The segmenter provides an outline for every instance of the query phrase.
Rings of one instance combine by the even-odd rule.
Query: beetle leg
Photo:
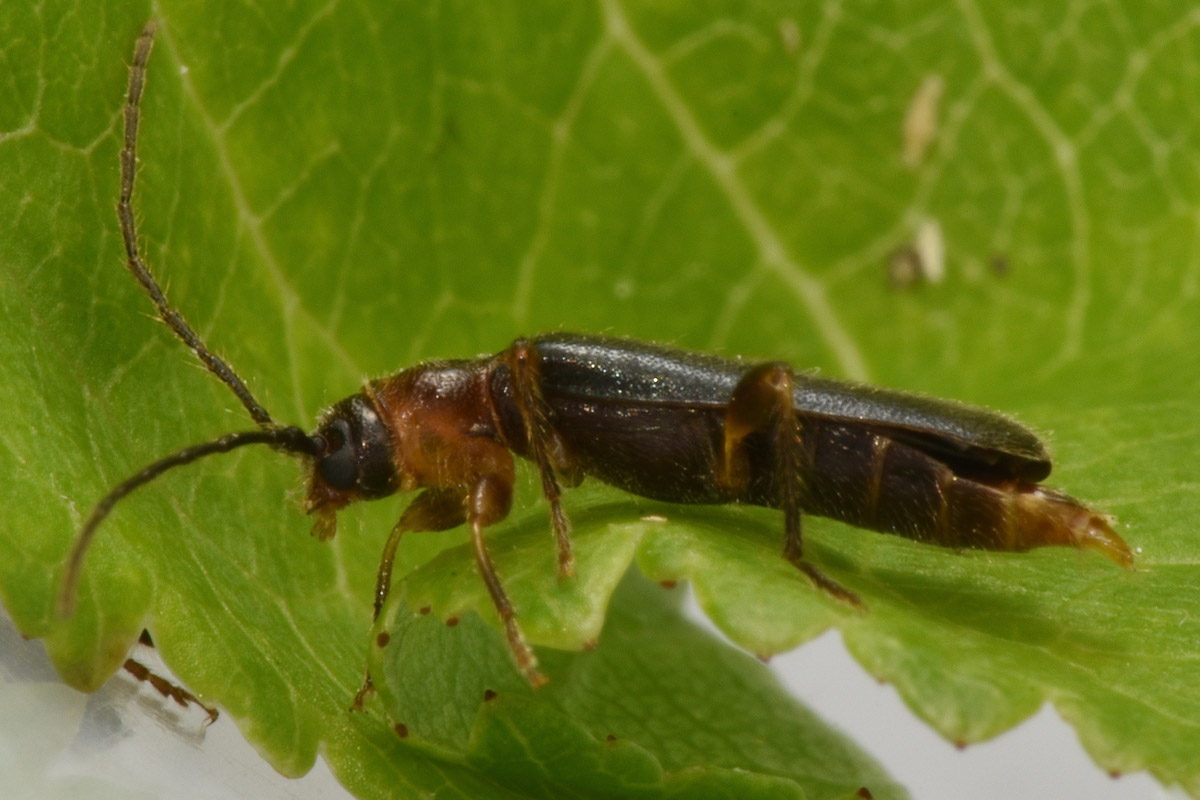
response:
[[[415,498],[392,529],[385,545],[377,573],[373,620],[377,620],[389,593],[393,563],[401,536],[406,531],[439,531],[448,530],[462,524],[467,518],[465,493],[459,488],[428,489]]]
[[[750,463],[744,446],[745,438],[756,431],[768,431],[772,439],[772,450],[775,456],[776,506],[783,512],[785,533],[784,556],[807,576],[815,586],[838,600],[856,607],[863,606],[858,596],[827,576],[803,557],[801,530],[801,471],[797,458],[801,432],[794,410],[794,378],[791,366],[783,362],[769,362],[754,367],[745,373],[736,385],[725,411],[723,448],[717,479],[731,491],[741,492],[748,488],[750,480]]]
[[[206,728],[218,719],[219,713],[216,708],[205,705],[194,695],[182,687],[167,680],[154,672],[148,667],[134,658],[128,658],[122,668],[140,682],[146,682],[165,698],[171,699],[184,708],[194,704],[205,711],[207,715]],[[138,643],[148,648],[155,648],[154,643],[148,630],[143,629]]]
[[[198,700],[192,693],[160,676],[136,659],[130,658],[124,662],[123,669],[139,681],[147,683],[165,698],[171,699],[182,707],[186,708],[193,704],[204,710],[207,716],[205,727],[215,722],[219,716],[217,709],[206,705]]]
[[[792,378],[790,366],[782,362],[770,362],[755,366],[745,373],[735,387],[725,411],[724,428],[724,444],[718,478],[725,487],[735,492],[746,490],[750,479],[749,459],[742,446],[746,437],[754,432],[776,428],[778,435],[788,435],[795,426],[792,410],[791,386]]]
[[[443,531],[457,526],[467,519],[465,492],[460,488],[427,489],[416,497],[393,527],[385,544],[378,569],[374,599],[373,621],[378,619],[390,590],[393,563],[402,534],[407,531]],[[361,710],[366,697],[373,691],[373,681],[368,670],[351,706],[352,710]]]
[[[576,485],[582,480],[582,472],[569,454],[564,442],[551,423],[551,411],[542,393],[541,384],[541,361],[533,344],[528,339],[517,339],[507,351],[507,364],[513,377],[514,397],[525,428],[529,451],[539,470],[544,495],[549,503],[553,530],[555,534],[558,554],[558,570],[560,577],[574,576],[574,561],[570,537],[571,525],[562,507],[558,477],[562,475],[569,485]]]
[[[512,483],[497,476],[485,475],[479,478],[469,494],[467,514],[476,561],[500,619],[504,626],[506,637],[512,654],[517,665],[532,686],[537,687],[547,683],[547,678],[537,670],[537,659],[525,639],[516,619],[515,611],[503,587],[488,553],[482,532],[486,526],[506,516],[511,505]]]

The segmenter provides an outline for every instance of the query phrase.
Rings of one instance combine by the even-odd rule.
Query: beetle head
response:
[[[315,450],[305,506],[308,513],[318,515],[312,532],[323,540],[332,537],[336,531],[335,511],[355,501],[382,498],[395,492],[398,486],[391,436],[370,397],[363,392],[340,401],[324,415],[317,429],[311,436]]]

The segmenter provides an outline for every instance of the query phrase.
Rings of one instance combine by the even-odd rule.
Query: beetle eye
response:
[[[317,462],[317,471],[326,484],[337,490],[349,490],[355,486],[357,470],[354,455],[354,449],[350,439],[349,424],[342,418],[333,421],[323,433],[326,443],[326,454]]]

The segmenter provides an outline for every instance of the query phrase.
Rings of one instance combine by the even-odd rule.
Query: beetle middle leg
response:
[[[485,475],[480,477],[470,492],[467,513],[472,543],[477,564],[504,628],[509,647],[518,667],[532,686],[536,688],[547,683],[547,678],[537,670],[537,659],[525,639],[516,619],[515,611],[502,585],[486,548],[483,533],[484,527],[505,518],[511,505],[512,491],[512,481],[499,476]]]
[[[529,453],[539,470],[544,495],[549,503],[558,554],[558,571],[561,578],[575,575],[573,551],[570,538],[571,526],[561,504],[560,476],[568,486],[578,485],[582,479],[582,472],[568,452],[565,444],[551,423],[551,411],[542,393],[541,363],[535,345],[527,339],[517,339],[505,353],[505,362],[511,372],[514,396],[525,430]]]
[[[751,480],[751,466],[746,440],[753,433],[764,431],[768,433],[774,458],[774,480],[777,507],[783,512],[785,532],[784,556],[807,576],[815,586],[835,598],[852,606],[861,607],[862,603],[858,596],[827,576],[803,557],[801,530],[801,491],[803,478],[798,461],[801,431],[794,409],[794,376],[791,366],[783,362],[768,362],[752,368],[743,375],[735,387],[725,411],[723,445],[719,458],[718,479],[727,489],[740,492],[747,489]]]

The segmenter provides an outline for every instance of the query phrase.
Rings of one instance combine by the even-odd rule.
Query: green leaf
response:
[[[390,640],[374,649],[370,668],[380,695],[375,701],[403,731],[407,742],[465,762],[532,796],[637,797],[834,797],[851,794],[859,785],[848,781],[844,765],[857,763],[857,779],[879,797],[899,792],[880,771],[861,761],[854,748],[785,695],[754,660],[732,651],[681,621],[661,589],[632,576],[617,592],[599,648],[578,654],[546,650],[543,661],[553,679],[544,689],[532,690],[510,666],[506,647],[474,613],[447,627],[433,614],[411,613],[410,605],[424,601],[404,594],[419,578],[398,591],[379,625],[392,633]]]
[[[1200,614],[1193,613],[1200,489],[1191,466],[1200,444],[1196,117],[1189,95],[1197,41],[1190,9],[1141,5],[395,4],[263,8],[227,4],[16,5],[0,14],[0,470],[8,478],[0,526],[0,597],[25,635],[42,636],[65,680],[86,689],[111,674],[142,627],[149,628],[171,668],[204,699],[217,703],[283,774],[301,774],[322,750],[341,779],[362,796],[575,791],[581,778],[716,796],[748,789],[722,770],[745,766],[770,796],[787,780],[811,796],[838,796],[868,784],[877,797],[897,793],[835,735],[796,712],[794,725],[846,758],[823,776],[747,747],[746,765],[723,760],[739,727],[710,722],[713,746],[674,751],[670,729],[636,741],[620,723],[613,748],[571,700],[578,663],[597,663],[610,684],[625,668],[665,668],[633,684],[624,724],[643,717],[637,707],[669,697],[730,697],[710,685],[677,695],[675,655],[657,667],[636,642],[639,617],[619,592],[605,629],[598,620],[628,558],[654,578],[691,579],[707,611],[726,633],[758,655],[789,647],[832,624],[871,673],[892,682],[920,716],[953,741],[974,741],[1006,730],[1048,700],[1073,724],[1103,770],[1149,771],[1200,796]],[[528,477],[513,518],[488,536],[534,639],[558,646],[600,639],[584,656],[539,650],[553,682],[530,699],[516,683],[478,714],[480,699],[449,705],[444,726],[399,739],[382,716],[346,714],[373,639],[367,631],[378,550],[402,504],[394,500],[348,509],[331,544],[305,537],[294,465],[268,450],[223,456],[167,476],[124,502],[103,526],[84,571],[80,608],[69,622],[52,612],[62,561],[90,504],[116,482],[163,453],[251,424],[231,396],[146,314],[151,308],[124,270],[115,206],[125,64],[142,23],[153,13],[161,23],[142,118],[138,207],[147,259],[197,330],[234,365],[277,419],[305,425],[367,377],[425,359],[498,351],[515,336],[553,329],[616,333],[823,370],[1008,410],[1047,435],[1057,465],[1051,483],[1116,516],[1140,555],[1123,573],[1095,557],[1054,550],[1027,554],[956,553],[808,519],[805,544],[819,565],[864,596],[866,615],[844,613],[778,560],[778,514],[745,509],[678,509],[591,487],[568,494],[583,565],[596,566],[577,586],[557,587],[552,573],[553,546]],[[888,256],[936,219],[946,242],[946,280],[896,292],[886,279]],[[450,549],[403,586],[491,614],[465,549]],[[902,121],[914,93],[931,74],[942,79],[937,134],[915,168],[904,165]],[[497,633],[468,614],[425,665],[444,667],[453,646],[487,652],[481,669],[510,670]],[[548,736],[570,743],[572,763],[548,774],[502,757],[531,729],[524,752],[540,752]],[[409,536],[401,547],[401,573],[463,535]],[[380,682],[381,694],[419,692],[428,680],[414,665]],[[693,635],[672,614],[662,620],[664,643]]]

